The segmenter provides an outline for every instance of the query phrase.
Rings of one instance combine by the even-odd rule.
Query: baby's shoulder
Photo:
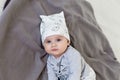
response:
[[[77,57],[75,56],[81,57],[81,55],[79,51],[73,47],[71,46],[69,46],[66,52],[67,55],[72,57],[74,56]]]

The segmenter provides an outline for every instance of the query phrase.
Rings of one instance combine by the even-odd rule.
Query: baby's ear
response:
[[[70,41],[68,39],[67,43],[68,41],[68,47],[70,45]]]

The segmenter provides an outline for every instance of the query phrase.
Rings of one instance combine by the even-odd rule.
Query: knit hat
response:
[[[64,15],[63,11],[59,13],[46,16],[47,15],[40,15],[41,20],[42,19],[40,27],[40,31],[42,39],[42,44],[46,38],[46,37],[54,35],[59,35],[63,36],[69,40],[70,42],[70,39],[68,31],[66,24]]]

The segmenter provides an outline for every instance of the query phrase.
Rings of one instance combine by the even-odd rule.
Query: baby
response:
[[[41,20],[42,19],[40,27],[40,32],[42,39],[42,43],[44,47],[45,50],[49,55],[47,62],[48,80],[96,80],[96,76],[94,71],[93,70],[86,62],[77,50],[70,45],[70,38],[67,27],[65,20],[64,14],[65,13],[61,12],[56,14],[45,16],[47,15],[40,15]]]

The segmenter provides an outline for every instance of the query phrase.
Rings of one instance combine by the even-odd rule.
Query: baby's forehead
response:
[[[64,36],[58,35],[53,35],[46,37],[46,39],[50,39],[61,38],[66,38]]]

